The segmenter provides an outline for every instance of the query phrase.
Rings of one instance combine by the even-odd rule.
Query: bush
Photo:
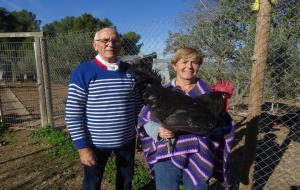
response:
[[[52,146],[51,151],[51,153],[55,156],[67,156],[69,159],[74,160],[78,158],[78,154],[76,150],[74,149],[72,141],[68,136],[67,134],[62,132],[55,128],[48,125],[38,129],[33,132],[32,132],[31,136],[35,138],[40,138],[44,139],[46,143]]]
[[[67,134],[62,132],[55,128],[48,125],[38,129],[31,133],[32,138],[40,138],[44,140],[48,144],[52,146],[51,151],[52,155],[56,157],[63,156],[67,156],[71,160],[78,159],[78,152],[74,149],[72,141]],[[146,166],[136,164],[134,169],[135,173],[133,181],[133,190],[137,190],[147,186],[151,183],[151,176],[147,170]],[[116,175],[115,156],[112,156],[108,161],[105,171],[104,175],[104,179],[108,182],[114,186],[116,179]]]
[[[143,188],[144,189],[152,183],[152,179],[150,174],[147,169],[146,166],[137,164],[135,164],[133,182],[132,181],[133,188],[132,186],[133,190],[138,190]],[[108,161],[105,169],[104,178],[111,184],[115,185],[116,177],[116,171],[115,160],[115,156],[112,156]]]

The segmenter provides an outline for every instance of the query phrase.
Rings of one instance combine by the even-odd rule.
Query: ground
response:
[[[74,161],[69,161],[68,155],[62,156],[55,156],[50,151],[54,148],[46,144],[42,143],[40,139],[31,137],[34,129],[12,129],[1,134],[0,140],[1,144],[0,149],[0,190],[13,189],[56,189],[71,190],[80,189],[83,174],[81,165],[77,159]],[[102,185],[102,190],[109,190],[113,189],[112,184],[106,181],[104,181]],[[137,152],[136,160],[139,164],[144,162],[141,152]]]
[[[64,156],[58,157],[54,157],[49,154],[52,149],[49,145],[43,143],[37,139],[31,137],[31,132],[40,127],[38,94],[36,84],[24,83],[0,85],[0,92],[5,120],[8,125],[8,132],[4,132],[0,127],[0,190],[13,189],[80,189],[80,185],[82,180],[82,169],[78,160],[71,162],[67,162]],[[291,185],[300,186],[300,167],[298,167],[300,160],[300,146],[299,137],[292,133],[288,127],[279,125],[276,130],[270,131],[261,131],[258,137],[259,143],[257,162],[255,166],[256,172],[254,175],[258,184],[258,188],[269,189],[290,189]],[[53,104],[55,127],[59,128],[61,131],[65,131],[64,112],[64,103],[66,96],[66,86],[61,84],[52,85]],[[231,166],[236,166],[232,171],[233,180],[239,179],[239,170],[243,152],[243,132],[240,132],[240,138],[235,141],[241,140],[235,148],[232,155]],[[103,182],[103,190],[109,190],[113,187],[106,181]],[[137,155],[137,162],[146,164],[140,152]],[[237,189],[238,185],[238,181],[233,181],[233,189]],[[291,135],[298,138],[291,138]]]
[[[38,101],[37,86],[29,83],[19,83],[12,85],[13,84],[2,85],[0,91],[2,102],[3,111],[5,116],[6,129],[0,128],[0,190],[15,189],[60,189],[69,190],[80,189],[83,174],[82,166],[77,158],[75,161],[68,161],[68,156],[55,156],[51,153],[52,147],[39,139],[31,137],[32,132],[41,127],[38,115],[39,105]],[[52,89],[54,110],[55,126],[63,132],[66,130],[63,116],[64,102],[66,95],[66,86],[62,85],[54,85]],[[141,152],[137,152],[136,161],[139,163],[145,164],[143,157]],[[102,184],[102,189],[107,190],[113,189],[109,182],[105,181]]]
[[[1,140],[6,142],[7,144],[0,147],[0,180],[1,182],[0,189],[73,189],[79,189],[82,175],[79,162],[69,162],[62,157],[54,157],[49,154],[51,147],[38,141],[30,136],[32,130],[24,129],[18,129],[16,130],[12,130],[6,135],[1,137]]]

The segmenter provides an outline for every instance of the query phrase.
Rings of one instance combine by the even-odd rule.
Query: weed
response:
[[[110,157],[106,165],[104,176],[104,179],[109,183],[114,186],[112,187],[115,188],[116,177],[115,173],[116,174],[115,157],[113,156],[111,157]]]
[[[180,183],[179,190],[184,190],[184,186],[181,184]]]
[[[147,166],[135,164],[134,169],[134,175],[132,185],[133,190],[144,189],[146,189],[143,187],[150,186],[148,185],[152,183],[152,178],[149,172],[146,167]],[[116,171],[115,160],[115,156],[112,156],[108,161],[106,167],[104,175],[104,179],[114,186],[115,185],[116,177]]]
[[[141,188],[145,189],[145,187],[152,183],[152,178],[149,172],[145,166],[141,165],[135,165],[134,171],[133,184],[133,188],[134,190],[143,189]]]
[[[51,151],[52,155],[56,157],[62,156],[66,156],[69,160],[74,160],[79,157],[78,156],[77,151],[74,149],[73,144],[71,140],[66,133],[64,133],[55,128],[48,125],[45,126],[36,130],[31,133],[31,137],[44,139],[46,143],[52,146]]]
[[[4,134],[4,132],[7,128],[4,123],[5,122],[0,122],[0,136],[3,132]]]
[[[11,143],[15,142],[15,139],[13,135],[12,131],[7,128],[3,127],[2,129],[1,127],[0,134],[0,140],[6,143],[7,145],[7,143]]]
[[[70,161],[75,161],[73,160],[78,159],[78,155],[77,151],[73,148],[73,144],[71,140],[68,135],[48,125],[38,129],[31,133],[31,137],[41,139],[46,143],[52,146],[50,153],[55,157],[66,157],[70,159]],[[135,173],[133,181],[133,189],[136,190],[145,187],[151,183],[151,177],[149,172],[147,171],[146,166],[142,165],[138,165],[136,164],[134,169]],[[104,179],[115,188],[116,174],[115,158],[113,155],[108,161],[106,167],[104,175]]]
[[[0,129],[6,128],[5,127],[5,126],[4,122],[0,122]]]

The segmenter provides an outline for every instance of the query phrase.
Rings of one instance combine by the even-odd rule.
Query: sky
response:
[[[141,35],[141,41],[143,43],[142,50],[145,53],[149,53],[152,51],[161,51],[164,49],[166,40],[169,32],[172,32],[178,30],[178,19],[181,15],[190,11],[194,0],[0,0],[0,7],[4,7],[9,11],[18,11],[25,9],[35,14],[38,20],[42,21],[41,26],[51,22],[60,20],[67,16],[79,16],[85,13],[89,13],[100,19],[108,18],[117,28],[122,33],[133,31]]]
[[[187,10],[187,8],[192,0],[0,0],[0,6],[5,8],[10,11],[26,9],[36,14],[37,18],[38,19],[42,20],[42,25],[48,23],[52,22],[55,20],[59,20],[67,16],[78,16],[84,13],[90,13],[96,17],[100,18],[108,18],[116,24],[120,24],[130,22],[137,19],[142,21],[166,17],[175,17],[179,14]]]

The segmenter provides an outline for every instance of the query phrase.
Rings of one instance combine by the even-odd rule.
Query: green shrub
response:
[[[133,189],[134,190],[138,190],[147,186],[152,183],[152,179],[151,175],[147,169],[146,166],[142,165],[135,164],[133,182],[132,181]],[[115,160],[115,156],[112,156],[108,161],[106,167],[104,175],[105,180],[106,180],[111,184],[114,186],[115,185],[116,177],[116,171]]]
[[[146,166],[140,165],[135,165],[135,167],[134,172],[135,170],[133,181],[133,188],[134,190],[138,190],[142,188],[145,189],[146,189],[145,187],[152,183],[152,179],[151,175],[147,169]]]
[[[0,122],[0,129],[1,129],[5,128],[5,124],[2,122]]]
[[[74,149],[73,144],[71,140],[66,133],[64,133],[53,127],[47,125],[38,129],[31,133],[31,136],[34,138],[43,139],[45,143],[51,145],[51,150],[52,156],[58,157],[59,156],[66,156],[72,160],[78,159],[78,152]],[[143,188],[147,186],[152,182],[150,174],[145,166],[136,164],[134,170],[135,172],[133,182],[133,189],[136,190]],[[104,179],[109,183],[115,188],[116,175],[115,156],[109,158],[107,163],[104,175]]]
[[[6,144],[10,143],[14,143],[16,141],[15,137],[12,132],[12,130],[8,128],[2,123],[0,123],[0,140],[4,142],[1,142]]]
[[[48,125],[45,126],[36,130],[31,133],[31,136],[35,138],[39,138],[44,139],[46,143],[52,146],[51,151],[51,153],[55,156],[67,156],[69,159],[74,160],[78,158],[78,154],[76,150],[74,149],[72,141],[68,136],[67,134],[62,132],[55,128]]]
[[[116,174],[115,158],[113,155],[112,157],[110,157],[108,161],[105,169],[104,178],[104,179],[115,187],[112,188],[115,188]]]

